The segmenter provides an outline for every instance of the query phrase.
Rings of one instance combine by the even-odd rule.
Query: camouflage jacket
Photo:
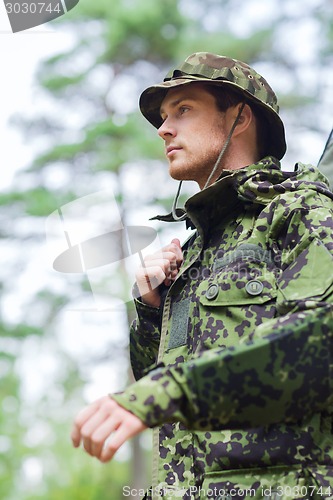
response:
[[[138,416],[149,426],[155,428],[154,443],[153,485],[145,498],[221,499],[228,498],[327,498],[333,495],[332,377],[333,325],[333,277],[332,198],[325,177],[314,167],[298,164],[294,172],[283,172],[275,158],[269,157],[241,170],[224,172],[216,183],[191,197],[184,206],[196,231],[184,247],[184,261],[177,278],[170,288],[161,287],[164,305],[158,310],[136,300],[137,318],[131,329],[131,359],[136,382],[114,398],[123,406]]]

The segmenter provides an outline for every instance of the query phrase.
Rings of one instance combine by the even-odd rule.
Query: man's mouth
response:
[[[180,147],[178,147],[174,145],[169,145],[166,149],[166,156],[170,156],[171,155],[177,151],[183,149]]]

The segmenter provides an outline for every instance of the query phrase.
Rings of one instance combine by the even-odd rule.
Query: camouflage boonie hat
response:
[[[145,118],[157,128],[161,126],[160,106],[167,92],[170,88],[195,82],[202,82],[206,84],[223,85],[227,84],[232,86],[233,90],[239,93],[259,109],[267,120],[268,134],[267,154],[272,155],[279,159],[283,157],[286,151],[286,143],[283,123],[279,116],[279,108],[276,95],[265,79],[248,65],[238,60],[205,52],[200,52],[191,55],[178,67],[168,73],[163,82],[149,87],[140,96],[140,109]]]

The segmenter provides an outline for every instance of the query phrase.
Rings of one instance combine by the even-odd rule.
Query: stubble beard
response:
[[[208,151],[206,153],[199,156],[189,155],[188,159],[185,159],[177,164],[177,161],[169,161],[169,174],[173,179],[181,181],[194,181],[198,183],[201,189],[202,188],[212,171],[215,165],[223,145],[222,142],[221,148]],[[218,176],[223,167],[217,168],[216,176]]]
[[[203,137],[198,132],[197,136],[202,145],[201,150],[197,143],[194,152],[190,148],[183,147],[180,158],[176,158],[169,160],[169,173],[172,178],[180,181],[184,180],[194,181],[198,183],[202,190],[211,173],[215,166],[217,160],[225,143],[227,135],[224,124],[224,114],[218,114],[217,120],[213,122],[210,128],[210,132]],[[216,180],[223,169],[223,165],[229,152],[226,151],[214,176],[212,181]],[[210,148],[206,143],[209,142]]]

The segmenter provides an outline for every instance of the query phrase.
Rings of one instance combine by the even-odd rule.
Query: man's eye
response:
[[[182,114],[186,113],[189,109],[187,106],[181,106],[179,109],[180,113]]]

